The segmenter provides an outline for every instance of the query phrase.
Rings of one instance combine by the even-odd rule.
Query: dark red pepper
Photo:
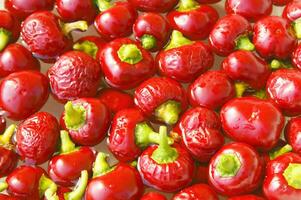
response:
[[[222,195],[232,196],[236,195],[240,195],[249,193],[255,190],[259,185],[261,181],[262,176],[264,167],[260,158],[259,155],[254,148],[244,143],[231,143],[226,145],[217,153],[214,156],[211,160],[209,166],[209,182],[212,187]]]
[[[198,165],[195,173],[194,182],[199,183],[208,183],[208,175],[209,171],[207,170],[209,170],[208,165],[199,165],[199,167]]]
[[[0,10],[0,52],[10,43],[17,41],[19,37],[20,33],[21,26],[19,20],[17,20],[14,16],[14,15],[9,12],[4,10]]]
[[[237,196],[229,198],[228,200],[265,200],[265,198],[259,196],[253,195],[245,195],[241,196]]]
[[[162,13],[170,11],[173,7],[175,7],[179,0],[146,0],[148,1],[142,0],[128,0],[135,8],[141,11],[146,12],[160,12]]]
[[[143,195],[143,197],[139,200],[167,200],[167,198],[163,195],[159,193],[155,192],[150,192]]]
[[[287,4],[293,0],[272,0],[274,5],[279,6],[283,6]]]
[[[4,194],[0,194],[0,200],[20,200],[20,198],[15,197]]]
[[[6,129],[6,118],[5,117],[0,115],[0,133],[3,133]]]
[[[295,153],[301,154],[301,119],[300,117],[296,117],[289,120],[286,126],[285,131],[285,135],[286,141],[290,144],[292,148]]]
[[[86,53],[94,58],[96,58],[96,56],[102,49],[105,45],[106,44],[105,40],[100,37],[96,36],[84,36],[74,43],[73,48],[73,50],[81,51]]]
[[[167,18],[173,29],[180,31],[184,35],[190,39],[195,40],[202,40],[207,38],[214,25],[217,21],[219,17],[218,13],[213,7],[199,4],[196,0],[180,0],[178,5],[176,9],[168,13]]]
[[[49,94],[49,86],[47,78],[42,73],[35,71],[19,71],[11,74],[3,79],[0,84],[0,104],[1,108],[5,111],[8,118],[15,120],[21,120],[26,118],[38,111],[44,105],[48,98]]]
[[[200,41],[196,42],[191,41],[184,37],[181,32],[177,31],[173,31],[169,45],[165,47],[165,49],[161,51],[157,54],[156,60],[157,66],[158,64],[160,74],[174,79],[180,82],[185,82],[183,83],[191,82],[201,74],[209,69],[213,66],[214,60],[214,56],[210,49],[207,45]]]
[[[186,200],[190,199],[207,200],[217,200],[219,199],[217,194],[216,193],[212,188],[205,184],[196,184],[182,190],[173,196],[172,200]]]
[[[146,50],[138,43],[128,38],[120,38],[115,40],[114,40],[106,45],[98,56],[105,78],[106,82],[111,86],[115,88],[122,89],[131,89],[135,87],[148,78],[153,76],[156,70],[153,59],[150,53]]]

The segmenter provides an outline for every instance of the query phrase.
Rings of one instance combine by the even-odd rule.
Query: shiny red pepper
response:
[[[146,149],[138,159],[137,167],[140,174],[143,180],[146,185],[161,191],[168,192],[174,192],[185,187],[192,181],[194,168],[194,164],[192,159],[188,152],[182,147],[178,145],[170,146],[169,147],[167,133],[167,128],[161,125],[159,132],[159,145],[150,146]]]
[[[119,200],[135,200],[140,199],[144,191],[143,184],[138,172],[135,168],[127,164],[123,163],[118,164],[114,167],[110,167],[106,160],[107,155],[103,153],[99,153],[96,159],[93,170],[93,179],[89,183],[86,190],[85,196],[85,200],[106,200],[110,199]]]
[[[139,200],[167,200],[167,198],[163,195],[159,193],[155,192],[150,192],[143,195],[143,197]]]
[[[261,181],[264,167],[259,155],[254,148],[244,143],[231,143],[226,145],[218,152],[214,156],[211,160],[209,166],[209,182],[212,187],[221,194],[224,195],[230,196],[246,194],[255,190],[259,185]]]
[[[138,43],[128,38],[121,38],[114,40],[106,45],[98,56],[105,78],[106,82],[111,86],[115,88],[122,89],[131,89],[135,87],[148,78],[153,76],[155,72],[155,67],[153,59],[150,53],[146,50]]]
[[[241,196],[237,196],[229,198],[228,200],[265,200],[265,198],[259,196],[253,195],[245,195]]]
[[[21,120],[26,118],[33,114],[42,108],[42,107],[46,102],[48,98],[49,94],[49,85],[46,77],[42,73],[35,71],[19,71],[11,74],[3,79],[0,84],[0,107],[5,111],[8,118],[15,120]]]
[[[298,45],[294,51],[293,52],[291,56],[291,61],[293,66],[301,70],[301,45]]]
[[[81,51],[86,53],[94,58],[96,58],[96,56],[102,49],[105,46],[106,42],[105,40],[100,37],[96,36],[84,36],[75,42],[73,46],[73,50]]]
[[[217,200],[219,199],[217,194],[216,193],[212,188],[205,184],[196,184],[182,190],[173,196],[172,200],[186,200],[190,199],[207,200]]]
[[[220,114],[223,128],[227,135],[236,141],[240,142],[244,142],[253,146],[258,149],[263,151],[267,151],[273,148],[277,143],[280,138],[281,133],[284,126],[284,117],[282,114],[274,104],[268,101],[259,99],[254,97],[245,97],[241,98],[235,98],[231,100],[226,104],[222,107]]]
[[[167,18],[173,29],[177,30],[181,32],[190,39],[195,40],[201,40],[207,38],[214,25],[217,21],[219,17],[218,13],[213,7],[199,4],[196,0],[180,0],[176,10],[170,11],[167,16]]]
[[[141,110],[145,116],[151,117],[156,120],[171,125],[175,124],[178,120],[179,114],[185,111],[187,107],[187,102],[186,93],[183,87],[177,82],[169,78],[161,77],[154,77],[145,81],[135,90],[134,99],[135,103]]]
[[[279,6],[283,6],[287,4],[293,0],[272,0],[274,5]]]
[[[170,11],[173,7],[175,7],[179,0],[146,0],[148,1],[142,0],[128,0],[135,8],[141,11],[146,12],[160,12],[162,13]]]
[[[266,170],[266,176],[264,181],[263,190],[265,195],[267,199],[280,200],[284,199],[295,200],[299,200],[301,195],[301,186],[300,182],[301,178],[300,176],[301,166],[301,156],[297,154],[293,153],[288,153],[283,155],[268,163]]]
[[[297,0],[293,0],[285,6],[284,11],[283,9],[282,17],[287,19],[292,23],[296,31],[297,30],[299,29],[296,27],[300,26],[300,22],[298,20],[300,19],[301,15],[301,2]],[[298,36],[298,33],[297,34]]]
[[[294,152],[300,154],[301,154],[301,119],[300,117],[296,117],[289,120],[286,126],[285,131],[285,137],[287,142],[291,145]]]
[[[197,0],[199,3],[206,4],[216,3],[222,1],[220,0]]]
[[[5,117],[0,115],[0,133],[3,133],[6,129],[6,118]]]
[[[133,30],[135,38],[137,41],[141,42],[141,45],[146,49],[154,52],[159,50],[163,48],[166,43],[168,42],[168,38],[171,32],[171,28],[169,24],[165,18],[159,14],[155,13],[144,13],[143,15],[139,16],[133,26]]]
[[[170,42],[165,48],[157,54],[156,60],[157,66],[158,64],[160,74],[174,79],[180,82],[185,82],[183,83],[191,82],[201,74],[209,69],[213,66],[214,60],[214,56],[210,49],[207,45],[202,42],[194,42],[189,40],[183,36],[181,32],[177,31],[173,31]]]
[[[0,200],[20,200],[20,198],[15,197],[4,194],[0,194]]]

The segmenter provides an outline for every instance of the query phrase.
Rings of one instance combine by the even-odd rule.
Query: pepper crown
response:
[[[80,43],[79,42],[74,44],[73,47],[74,50],[77,50],[85,53],[93,57],[94,58],[96,58],[96,55],[98,51],[98,47],[94,42],[88,41],[84,41]]]
[[[181,112],[181,104],[178,102],[173,100],[169,100],[158,107],[155,111],[155,115],[158,120],[165,123],[169,125],[173,125],[178,121],[179,115]]]
[[[254,45],[250,40],[249,36],[248,35],[244,35],[239,37],[238,37],[236,41],[235,40],[236,44],[236,49],[251,51],[255,50],[255,46]]]
[[[95,0],[95,3],[99,9],[100,12],[102,12],[106,10],[107,10],[112,7],[111,0]]]
[[[194,10],[200,7],[199,3],[197,1],[193,0],[180,0],[177,8],[177,11],[181,12],[185,12],[189,11]]]
[[[194,42],[184,37],[182,33],[180,31],[174,30],[171,35],[171,38],[169,43],[165,48],[165,50],[169,50],[175,48],[176,48],[187,45],[193,44]]]
[[[221,177],[225,178],[230,177],[234,177],[238,172],[241,166],[241,164],[239,158],[234,154],[222,154],[218,159],[218,164],[217,162],[216,169],[218,173],[219,173]]]
[[[119,49],[117,53],[120,60],[123,62],[133,65],[139,63],[143,58],[141,50],[136,46],[138,45],[132,44],[123,44]]]
[[[88,23],[86,21],[82,21],[83,20],[74,22],[66,23],[65,23],[61,21],[60,22],[61,29],[64,35],[67,36],[73,31],[75,30],[86,31],[88,28]]]
[[[141,43],[143,48],[149,50],[155,48],[157,45],[157,39],[153,36],[148,34],[144,34],[141,39]]]
[[[0,51],[1,51],[7,46],[11,39],[12,35],[13,34],[9,31],[3,28],[0,28]]]
[[[286,169],[285,170],[283,174],[289,186],[290,186],[296,189],[300,190],[301,188],[301,164],[297,163],[290,163]]]
[[[111,167],[107,161],[107,158],[109,155],[102,152],[99,152],[96,157],[93,168],[93,177],[97,177],[108,173],[114,169],[114,167]]]
[[[70,101],[66,103],[64,107],[65,109],[65,113],[64,120],[67,128],[71,130],[77,130],[81,128],[86,122],[86,110],[83,106],[79,105],[72,105],[74,104]]]
[[[75,144],[72,141],[69,136],[69,133],[67,131],[63,130],[60,132],[61,144],[60,153],[62,154],[66,154],[71,152],[75,150],[76,150]]]

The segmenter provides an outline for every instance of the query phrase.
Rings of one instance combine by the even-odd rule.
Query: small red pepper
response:
[[[283,6],[287,4],[293,0],[272,0],[274,5],[279,6]]]
[[[209,69],[213,66],[214,60],[214,56],[209,47],[209,46],[200,41],[196,42],[191,41],[184,37],[182,33],[178,31],[173,31],[169,44],[165,48],[157,54],[156,60],[157,66],[158,64],[160,74],[174,79],[180,82],[185,82],[183,83],[191,82],[201,74]]]
[[[173,7],[175,7],[179,0],[146,0],[148,1],[142,0],[128,0],[135,8],[141,11],[146,12],[160,12],[162,13],[170,11]]]
[[[237,196],[229,198],[228,200],[265,200],[265,198],[259,196],[253,195],[245,195],[241,196]]]
[[[6,118],[5,117],[0,115],[0,133],[4,132],[6,129]]]
[[[48,98],[49,94],[49,86],[47,78],[42,73],[35,71],[19,71],[21,72],[16,72],[9,75],[2,80],[0,84],[0,100],[1,108],[5,111],[8,118],[15,120],[21,120],[26,118],[33,114],[42,108],[42,107],[46,102]]]
[[[214,110],[218,109],[235,96],[235,89],[233,81],[229,78],[225,72],[221,71],[208,71],[200,76],[189,86],[188,91],[188,95],[190,103],[193,107],[201,106],[209,108]]]
[[[176,10],[170,11],[167,16],[167,18],[173,29],[177,30],[183,33],[183,35],[193,40],[202,40],[207,38],[210,32],[217,21],[219,17],[218,13],[213,7],[199,4],[196,0],[180,0]]]
[[[292,0],[294,1],[289,2],[285,7],[282,14],[282,17],[285,18],[291,22],[291,26],[292,25],[295,32],[297,38],[300,39],[301,37],[301,21],[300,23],[301,15],[301,2],[297,0]]]
[[[0,194],[0,200],[20,200],[20,198],[15,197],[4,194]]]
[[[209,182],[212,187],[222,195],[232,196],[245,194],[254,191],[259,185],[261,181],[262,176],[264,167],[260,158],[259,155],[254,148],[244,143],[231,143],[226,145],[218,152],[214,156],[211,160],[209,166]]]
[[[168,141],[167,132],[167,128],[161,125],[159,132],[159,145],[150,146],[146,149],[138,159],[138,163],[137,167],[143,180],[146,185],[161,191],[168,192],[174,192],[185,187],[192,181],[194,168],[194,164],[192,159],[188,152],[183,148],[179,145],[169,146]]]
[[[129,165],[124,163],[120,163],[113,167],[110,167],[106,160],[107,155],[103,153],[98,153],[93,169],[93,179],[89,183],[86,190],[85,196],[85,200],[97,200],[120,199],[135,200],[140,199],[144,191],[143,184],[138,172],[135,168]]]
[[[182,86],[177,82],[169,78],[159,77],[154,77],[149,79],[144,82],[135,90],[134,99],[135,103],[141,110],[145,116],[152,117],[156,120],[171,125],[175,124],[178,120],[180,113],[184,112],[187,107],[187,103],[186,92]]]
[[[159,193],[155,192],[151,192],[144,194],[140,200],[167,200],[167,198],[163,195]]]
[[[284,199],[295,200],[299,200],[301,195],[301,185],[300,181],[301,179],[300,175],[301,167],[301,156],[297,154],[293,153],[288,153],[283,155],[268,163],[266,170],[266,175],[263,186],[263,190],[265,195],[267,199],[280,200]]]
[[[163,48],[166,43],[168,42],[168,38],[171,32],[171,28],[169,24],[165,18],[159,14],[155,13],[144,13],[143,15],[139,16],[133,26],[133,30],[135,38],[137,41],[141,42],[141,45],[146,49],[154,52],[159,50]]]
[[[222,0],[196,0],[200,3],[205,4],[210,4],[219,2]]]
[[[249,36],[252,32],[252,28],[249,22],[243,17],[239,15],[234,14],[230,14],[225,16],[217,21],[209,36],[209,43],[215,53],[221,56],[226,56],[233,52],[236,49],[240,49],[247,50],[251,51],[255,49],[254,45],[251,42]]]
[[[291,56],[291,61],[293,66],[301,70],[301,45],[298,45],[294,51],[293,52]]]
[[[106,44],[105,40],[100,37],[96,36],[84,36],[74,43],[73,48],[73,50],[81,51],[86,53],[94,58],[96,58],[97,54],[100,53],[100,52],[105,45]]]
[[[286,126],[285,131],[285,137],[287,142],[291,145],[294,152],[300,154],[301,154],[301,119],[300,117],[296,117],[289,120]]]
[[[217,194],[216,193],[212,188],[205,184],[196,184],[182,190],[173,196],[172,200],[186,200],[190,199],[207,200],[217,200],[219,199]]]
[[[16,134],[16,143],[17,151],[21,158],[23,160],[27,163],[32,164],[41,164],[45,162],[51,158],[53,153],[55,152],[57,147],[59,136],[59,126],[58,122],[56,118],[50,114],[45,112],[40,112],[33,115],[25,120],[18,126]]]
[[[115,40],[114,40],[106,45],[98,56],[105,78],[106,82],[111,86],[115,88],[122,89],[131,89],[135,87],[148,78],[153,76],[155,72],[155,67],[153,59],[151,54],[136,42],[128,38],[120,38]]]

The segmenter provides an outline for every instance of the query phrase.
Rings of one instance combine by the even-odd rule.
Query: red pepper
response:
[[[294,0],[289,3],[287,4],[286,5],[283,11],[282,16],[282,17],[287,19],[291,22],[299,23],[298,22],[297,20],[301,17],[301,2],[297,0]]]
[[[133,8],[131,4],[127,2],[122,2],[120,1],[113,4],[110,3],[110,0],[96,0],[96,3],[100,11],[94,22],[94,24],[99,34],[103,37],[110,40],[129,36],[132,32],[132,27],[138,15],[137,11]]]
[[[154,52],[159,50],[163,48],[166,43],[168,42],[168,38],[170,34],[171,30],[171,28],[169,24],[165,18],[159,14],[155,13],[144,13],[143,15],[139,16],[135,23],[134,22],[133,30],[135,38],[137,41],[141,42],[141,45],[146,49]]]
[[[279,6],[283,6],[287,4],[293,0],[272,0],[274,5]]]
[[[264,198],[259,196],[253,195],[245,195],[241,196],[237,196],[229,198],[228,200],[265,200]]]
[[[194,169],[194,164],[192,159],[188,152],[182,147],[178,145],[170,146],[169,147],[167,133],[167,128],[161,125],[159,132],[159,145],[150,146],[146,149],[138,159],[138,163],[137,167],[143,180],[146,185],[161,191],[168,192],[174,192],[185,187],[192,181]]]
[[[211,160],[209,166],[209,182],[212,187],[222,195],[232,196],[246,194],[255,190],[259,185],[261,181],[262,176],[264,167],[260,158],[259,155],[254,148],[244,143],[231,143],[226,145],[217,153],[214,156]]]
[[[9,12],[4,10],[0,10],[0,52],[10,43],[17,41],[19,37],[20,33],[20,29],[21,29],[19,20],[17,20],[14,16],[14,15]]]
[[[6,127],[6,118],[5,117],[0,115],[0,131],[1,133],[5,131]]]
[[[263,100],[253,97],[245,97],[241,98],[235,98],[230,101],[222,107],[220,114],[223,128],[227,135],[236,141],[240,142],[244,142],[253,146],[258,149],[263,151],[267,151],[273,148],[277,143],[280,138],[281,133],[284,126],[284,117],[275,105],[269,101]]]
[[[49,94],[49,85],[46,77],[42,73],[35,71],[21,71],[19,72],[13,73],[3,79],[0,84],[0,101],[1,107],[6,113],[8,118],[15,120],[21,120],[26,118],[38,111],[44,105],[48,98]]]
[[[163,195],[159,193],[155,192],[150,192],[143,195],[143,197],[139,200],[167,200],[167,198]]]
[[[265,165],[272,160],[273,160],[278,157],[286,153],[288,153],[292,151],[293,150],[291,145],[287,144],[283,139],[280,139],[277,143],[274,148],[273,148],[268,152],[263,152],[261,155],[262,158]]]
[[[291,31],[291,26],[288,20],[281,17],[275,16],[269,16],[260,20],[255,23],[254,28],[253,42],[259,55],[264,58],[269,59],[273,58],[278,59],[285,59],[289,57],[293,51],[297,44],[297,40],[293,31]]]
[[[222,0],[196,0],[200,3],[205,4],[210,4],[219,2]]]
[[[300,155],[292,153],[288,153],[283,155],[268,163],[266,170],[266,176],[264,181],[263,190],[265,195],[267,199],[280,200],[284,199],[295,200],[299,200],[301,195],[301,186],[300,182],[301,178],[300,176],[301,166],[301,159]]]
[[[9,11],[15,16],[23,20],[28,16],[35,12],[43,10],[52,10],[54,6],[54,1],[56,0],[5,0],[5,8]]]
[[[3,194],[0,194],[0,200],[20,200],[20,198],[15,197]]]
[[[21,159],[30,164],[41,164],[45,162],[50,159],[52,155],[56,150],[56,146],[58,142],[59,136],[59,126],[58,122],[55,117],[48,113],[44,112],[40,112],[33,115],[22,122],[18,127],[16,134],[16,145],[18,154],[21,156]]]
[[[136,169],[128,164],[122,163],[117,164],[115,167],[110,167],[106,160],[107,155],[103,153],[99,153],[96,159],[93,170],[93,179],[89,183],[86,190],[85,196],[85,200],[96,200],[119,199],[135,200],[139,199],[142,195],[144,190],[142,181]]]
[[[26,49],[26,48],[19,44],[15,43],[8,46],[0,53],[0,77],[4,77],[12,73],[25,70],[34,70],[39,71],[40,69],[40,64],[38,60],[32,56],[31,52]]]
[[[183,36],[181,32],[177,31],[173,31],[169,45],[165,47],[165,49],[161,51],[157,54],[156,60],[157,66],[158,64],[160,74],[174,79],[180,82],[185,82],[183,83],[191,82],[201,74],[209,69],[213,66],[214,60],[214,56],[210,49],[208,45],[207,45],[202,42],[194,42],[189,40]]]
[[[18,156],[16,152],[14,151],[14,147],[10,142],[13,135],[15,131],[16,127],[16,125],[10,125],[6,131],[1,135],[0,136],[0,158],[1,156],[0,163],[0,176],[1,178],[8,175],[10,173],[16,168],[18,161]]]
[[[269,96],[276,104],[286,115],[293,116],[301,114],[301,102],[300,104],[301,97],[299,94],[301,90],[301,73],[299,70],[295,69],[283,69],[279,70],[275,71],[277,72],[273,72],[269,79],[267,83],[266,89]]]
[[[219,199],[218,196],[212,188],[205,184],[196,184],[182,190],[176,194],[175,195],[172,199],[173,200],[186,200],[190,199],[207,200],[217,200]]]
[[[146,12],[160,12],[162,13],[170,11],[173,7],[175,7],[179,0],[147,0],[149,1],[141,0],[128,0],[135,8],[141,11]]]
[[[135,90],[134,99],[135,103],[141,110],[145,116],[151,117],[155,118],[155,120],[166,123],[171,125],[175,124],[178,120],[180,113],[185,111],[187,107],[186,93],[183,87],[177,82],[169,78],[159,77],[154,77],[149,79],[144,82]]]
[[[301,154],[301,119],[300,117],[296,117],[289,120],[286,126],[285,131],[285,137],[287,142],[291,145],[294,152],[297,153]]]
[[[181,32],[190,39],[195,40],[202,40],[207,38],[214,25],[217,21],[219,17],[218,13],[213,7],[199,4],[196,0],[180,0],[178,5],[176,9],[168,13],[167,18],[173,29],[177,30]]]
[[[84,97],[92,97],[96,96],[99,87],[101,82],[101,69],[97,61],[90,56],[82,52],[76,51],[70,51],[60,56],[60,57],[53,66],[49,68],[47,72],[53,96],[59,101],[63,103],[69,100],[72,100]]]
[[[87,30],[88,26],[86,21],[80,21],[69,23],[64,23],[55,15],[48,11],[38,11],[29,16],[22,24],[21,36],[23,40],[28,47],[31,52],[37,57],[41,59],[46,62],[50,62],[55,61],[55,59],[67,50],[71,49],[72,45],[72,38],[70,35],[71,30],[79,29],[83,31]]]
[[[247,50],[251,51],[255,49],[254,45],[250,42],[249,36],[252,31],[252,28],[249,22],[243,17],[239,15],[231,14],[225,16],[218,21],[217,22],[211,32],[209,36],[209,43],[211,46],[213,51],[217,54],[221,56],[226,56],[233,52],[236,49],[240,49]]]
[[[135,87],[148,78],[153,76],[155,72],[155,67],[153,59],[150,53],[141,46],[136,42],[130,39],[126,38],[119,38],[107,44],[103,49],[98,58],[100,62],[105,78],[106,82],[111,86],[115,88],[122,89],[131,89]]]
[[[86,53],[94,58],[96,58],[97,54],[101,52],[102,48],[104,47],[106,43],[105,40],[100,37],[96,36],[84,36],[74,43],[73,48],[73,50],[81,51]]]
[[[222,134],[221,128],[221,124],[219,116],[215,112],[203,107],[196,107],[185,112],[174,129],[173,131],[179,134],[182,139],[181,141],[186,148],[193,157],[200,162],[208,162],[213,155],[224,145],[224,138]]]
[[[188,90],[188,94],[190,103],[193,107],[200,106],[207,107],[207,108],[215,110],[219,108],[235,96],[235,91],[234,84],[231,79],[227,75],[227,74],[222,71],[208,71],[200,76],[189,86]]]
[[[272,0],[227,0],[225,4],[225,8],[227,13],[230,14],[238,14],[244,17],[248,20],[252,22],[256,21],[266,16],[269,16],[272,12],[273,7],[272,6]]]
[[[293,66],[301,70],[301,45],[298,45],[294,51],[293,52],[291,56],[291,61]]]
[[[107,106],[111,112],[116,113],[121,110],[134,107],[134,103],[133,96],[120,90],[115,89],[111,88],[105,88],[100,91],[97,98]]]

